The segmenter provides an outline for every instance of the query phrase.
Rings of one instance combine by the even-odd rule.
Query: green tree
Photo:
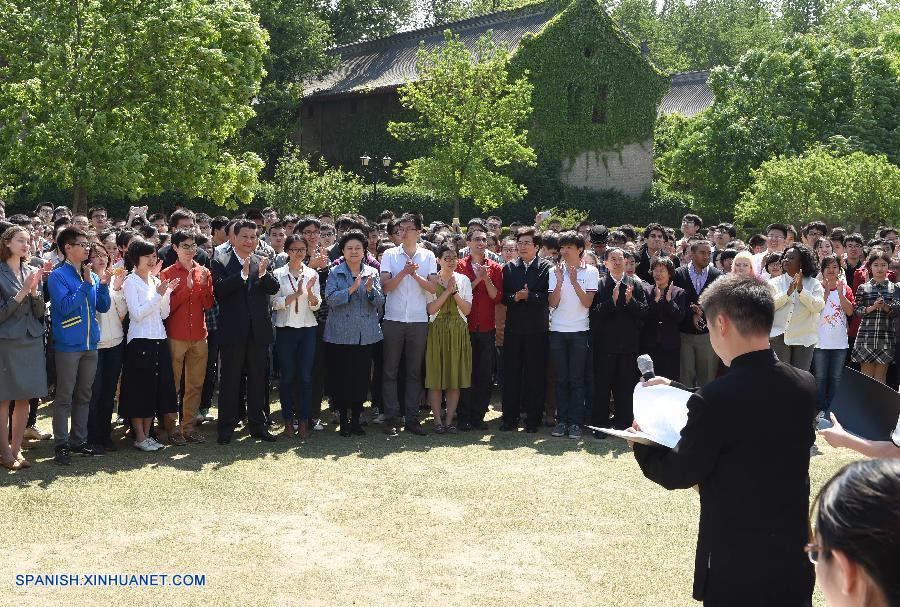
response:
[[[799,36],[786,41],[782,49],[749,51],[734,68],[717,68],[709,80],[716,99],[711,108],[685,123],[663,122],[663,129],[677,128],[677,132],[665,132],[658,153],[657,165],[663,178],[673,187],[689,189],[708,207],[726,215],[752,182],[752,171],[774,156],[796,156],[817,145],[827,145],[844,152],[857,150],[886,156],[891,163],[900,164],[900,68],[885,49],[854,50],[809,36]]]
[[[310,0],[250,0],[252,8],[259,16],[261,25],[269,33],[268,50],[264,61],[265,75],[253,105],[255,113],[230,146],[235,149],[254,152],[266,162],[265,175],[271,175],[277,160],[284,152],[284,147],[296,131],[302,95],[301,81],[333,67],[334,60],[325,53],[332,41],[328,22],[322,18]]]
[[[399,91],[401,105],[416,112],[415,121],[389,123],[388,131],[400,140],[422,141],[430,147],[429,155],[413,159],[399,169],[408,183],[454,199],[454,217],[459,217],[460,198],[472,198],[481,209],[490,209],[507,200],[519,200],[528,191],[499,170],[512,165],[533,165],[536,160],[535,152],[528,144],[525,126],[530,115],[532,86],[525,75],[511,82],[507,70],[509,52],[493,43],[490,32],[481,38],[472,53],[449,30],[445,32],[446,44],[432,51],[420,47],[417,64],[420,79],[403,86]]]
[[[404,26],[409,24],[413,18],[413,0],[318,0],[318,13],[328,23],[336,44],[349,44],[364,40],[387,36],[395,33]]]
[[[75,207],[84,208],[88,196],[98,194],[134,198],[174,190],[227,205],[250,200],[262,162],[254,153],[235,155],[224,150],[223,143],[237,132],[253,114],[250,104],[262,79],[267,37],[245,0],[146,0],[136,3],[113,0],[0,0],[0,140],[0,177],[8,183],[72,188]]]
[[[830,225],[839,225],[869,233],[874,227],[883,223],[893,224],[900,223],[900,168],[890,162],[883,156],[874,156],[859,152],[838,156],[823,148],[816,148],[800,156],[775,158],[764,163],[753,173],[754,179],[750,188],[741,198],[736,208],[736,220],[750,227],[759,228],[772,221],[799,224],[820,218]]]
[[[323,158],[315,166],[295,148],[289,147],[278,162],[273,179],[269,182],[262,184],[259,192],[267,204],[279,209],[283,213],[289,212],[303,215],[310,214],[329,214],[335,217],[341,214],[358,211],[365,185],[358,176],[338,168],[329,168]]]

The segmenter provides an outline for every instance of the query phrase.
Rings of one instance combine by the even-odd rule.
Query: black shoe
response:
[[[88,456],[105,455],[105,451],[103,451],[101,446],[100,451],[96,450],[96,446],[85,443],[81,444],[70,448],[71,452],[78,453]]]
[[[230,444],[231,440],[231,436],[225,437],[220,436],[217,440],[217,444],[221,445],[225,445]]]
[[[69,446],[61,445],[55,448],[55,455],[54,460],[57,464],[66,465],[71,465],[71,458]]]
[[[526,429],[526,433],[538,433],[538,427],[534,426],[527,426]]]
[[[480,421],[475,422],[474,421],[472,425],[473,429],[482,430],[482,431],[487,430],[489,429],[488,424],[484,420],[480,420]]]
[[[388,423],[386,422],[383,428],[384,434],[390,437],[394,437],[398,436],[398,431],[396,426],[392,423]]]
[[[350,430],[350,431],[353,435],[360,436],[364,436],[366,433],[364,429],[360,426],[352,426]]]
[[[607,434],[598,430],[594,430],[593,433],[594,438],[600,440],[607,438]]]
[[[463,431],[469,431],[473,428],[472,424],[466,421],[463,422],[458,425],[458,430]]]
[[[102,441],[102,445],[105,451],[110,452],[115,452],[119,450],[115,443],[111,438],[107,438]]]
[[[508,432],[517,430],[517,428],[513,425],[506,422],[502,422],[500,428],[498,429],[502,432]]]
[[[421,425],[417,422],[406,424],[404,428],[406,432],[421,436],[427,436],[427,432],[421,427]]]
[[[276,436],[272,434],[267,430],[262,431],[257,433],[252,433],[251,436],[260,440],[267,442],[276,442],[277,438]]]

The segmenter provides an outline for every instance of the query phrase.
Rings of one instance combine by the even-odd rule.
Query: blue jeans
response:
[[[557,423],[581,425],[584,416],[585,396],[585,366],[589,351],[588,346],[589,332],[562,332],[550,331],[549,336],[550,353],[555,369],[555,386],[557,405]]]
[[[285,327],[276,327],[276,343],[280,372],[280,397],[282,408],[282,416],[285,422],[289,422],[296,418],[300,421],[309,420],[312,385],[312,374],[316,345],[316,326],[299,328]],[[298,385],[299,401],[295,409],[294,396],[295,381]]]
[[[837,391],[842,374],[847,353],[847,349],[823,349],[815,348],[813,352],[814,373],[817,385],[817,408],[827,414],[830,409],[831,403]]]

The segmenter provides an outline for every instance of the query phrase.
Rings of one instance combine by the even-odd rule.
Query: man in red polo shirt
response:
[[[458,413],[458,426],[460,430],[488,429],[484,419],[488,409],[492,386],[492,374],[495,352],[495,306],[501,302],[503,297],[503,271],[500,265],[486,257],[487,229],[482,223],[471,223],[466,234],[470,254],[458,262],[457,271],[467,276],[472,284],[473,298],[471,311],[468,317],[468,324],[472,349],[472,375],[471,388],[462,391]]]
[[[182,423],[169,437],[170,442],[177,445],[205,442],[204,436],[194,429],[199,408],[206,372],[208,353],[205,311],[213,306],[213,284],[210,270],[194,260],[197,249],[198,234],[191,230],[177,230],[172,237],[172,246],[177,252],[177,262],[165,269],[161,274],[163,280],[180,279],[180,285],[171,293],[169,315],[165,322],[172,356],[175,385],[180,386],[183,373],[184,379],[184,390]],[[174,420],[166,420],[165,428],[175,427]]]

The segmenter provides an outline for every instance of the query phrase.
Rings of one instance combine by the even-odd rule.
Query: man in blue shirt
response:
[[[87,234],[79,228],[71,226],[60,232],[57,238],[58,253],[65,260],[49,275],[48,288],[50,293],[52,333],[55,347],[56,378],[56,396],[53,404],[52,423],[56,451],[54,462],[68,466],[71,462],[70,451],[90,455],[102,455],[87,444],[87,427],[89,407],[98,358],[97,347],[100,337],[99,324],[95,314],[108,311],[111,303],[109,288],[109,272],[100,277],[91,271],[91,264],[87,262],[90,246]],[[71,417],[71,437],[68,429]]]

